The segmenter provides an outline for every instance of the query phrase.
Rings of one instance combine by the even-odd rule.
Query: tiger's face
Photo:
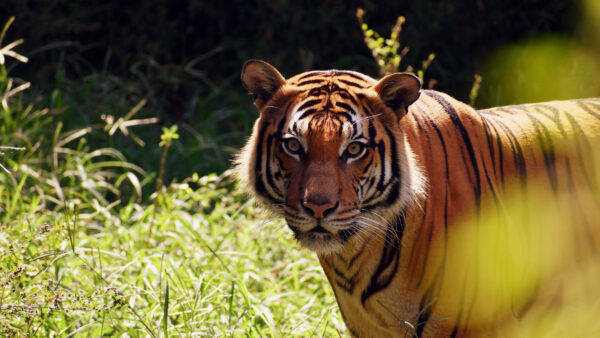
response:
[[[420,83],[417,78],[409,74],[400,73],[391,75],[378,82],[360,73],[343,71],[307,72],[285,80],[275,68],[262,61],[250,60],[243,66],[242,83],[255,97],[255,104],[260,112],[251,137],[238,159],[238,171],[252,193],[269,208],[283,215],[298,241],[304,246],[321,253],[340,251],[347,242],[358,234],[373,236],[385,231],[386,221],[395,216],[390,210],[399,210],[410,198],[411,185],[416,184],[410,169],[411,157],[398,122],[406,112],[408,105],[418,98]]]

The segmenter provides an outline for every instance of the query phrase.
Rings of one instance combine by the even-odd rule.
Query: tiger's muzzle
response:
[[[338,251],[345,243],[348,239],[358,231],[358,227],[356,219],[359,213],[357,209],[355,212],[341,212],[339,202],[333,203],[314,203],[314,201],[303,201],[300,210],[291,211],[291,209],[286,208],[285,217],[288,225],[301,245],[320,253],[328,253]]]

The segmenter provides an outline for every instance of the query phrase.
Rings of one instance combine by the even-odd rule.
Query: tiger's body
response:
[[[475,271],[480,270],[479,251],[487,249],[475,243],[468,260],[459,257],[460,245],[451,239],[470,214],[478,225],[487,214],[505,217],[504,227],[514,223],[504,213],[508,198],[522,200],[527,207],[530,186],[539,184],[548,188],[550,205],[560,205],[562,192],[590,190],[585,199],[573,203],[571,211],[577,213],[576,229],[563,238],[570,248],[577,246],[576,254],[559,256],[567,265],[588,261],[598,255],[600,213],[595,195],[597,168],[592,154],[600,132],[600,98],[494,108],[478,111],[440,92],[420,89],[419,80],[407,74],[394,74],[377,81],[360,73],[345,71],[307,72],[285,80],[272,66],[260,61],[249,61],[244,66],[242,80],[246,88],[255,95],[255,104],[260,112],[251,137],[238,158],[238,173],[253,195],[272,211],[284,217],[300,244],[316,251],[333,290],[349,332],[356,337],[396,337],[402,335],[435,336],[512,335],[528,313],[537,313],[534,305],[556,296],[562,285],[559,278],[546,286],[540,280],[551,273],[535,274],[526,296],[518,299],[509,291],[510,304],[485,304],[488,297],[484,280]],[[522,235],[533,241],[538,228],[530,228]],[[533,261],[519,266],[522,270],[537,269]],[[494,288],[493,293],[502,293],[501,288]]]

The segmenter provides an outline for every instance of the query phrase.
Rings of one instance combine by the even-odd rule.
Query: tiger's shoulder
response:
[[[530,143],[540,142],[540,138],[532,137],[540,133],[550,136],[556,136],[558,141],[564,141],[575,135],[595,138],[600,137],[600,97],[563,100],[499,106],[482,109],[476,109],[464,103],[445,93],[432,90],[421,90],[421,95],[415,103],[409,107],[408,118],[403,121],[405,130],[416,127],[422,132],[424,126],[434,129],[447,129],[453,132],[464,130],[474,132],[478,127],[486,134],[503,131],[508,132],[517,139]]]

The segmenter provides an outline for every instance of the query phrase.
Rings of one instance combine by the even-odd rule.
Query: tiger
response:
[[[598,257],[600,208],[596,147],[600,146],[600,98],[593,98],[515,105],[477,110],[439,91],[422,89],[420,79],[411,73],[394,73],[378,80],[358,72],[341,70],[309,71],[285,79],[277,69],[265,61],[250,59],[243,64],[241,80],[259,113],[248,140],[235,159],[237,177],[252,197],[277,217],[283,217],[300,245],[315,252],[331,286],[349,334],[355,337],[444,337],[536,335],[536,321],[554,305],[565,300],[565,278],[552,278],[593,261]],[[552,224],[553,212],[561,210],[566,202],[572,211],[563,228],[574,228],[566,236]],[[483,239],[489,215],[498,215],[504,226],[494,230],[486,243]],[[540,200],[545,210],[536,213],[530,205],[536,186],[546,189]],[[522,279],[527,284],[496,303],[491,299]],[[499,258],[487,258],[481,252],[506,245]],[[475,223],[475,238],[463,235],[468,223]],[[532,225],[540,215],[550,219],[537,228]],[[508,215],[508,208],[522,207],[520,215]],[[493,277],[481,275],[478,270],[492,270]],[[587,288],[597,297],[597,284]]]

